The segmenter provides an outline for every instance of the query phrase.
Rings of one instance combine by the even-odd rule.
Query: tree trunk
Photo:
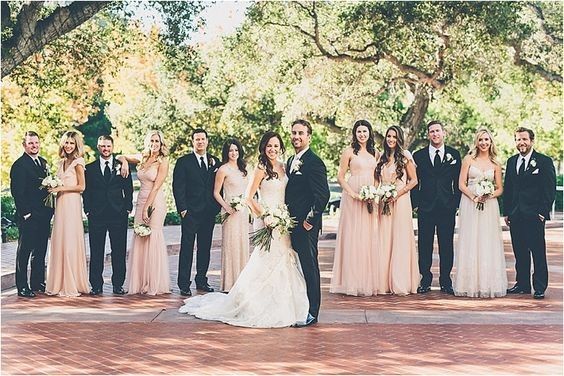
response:
[[[409,149],[417,138],[417,135],[424,124],[423,122],[430,102],[430,96],[428,92],[429,88],[422,85],[416,85],[415,90],[415,98],[407,110],[402,116],[400,121],[400,125],[404,131],[405,140],[404,145],[406,149]]]
[[[44,19],[39,19],[43,6],[43,2],[32,2],[23,5],[13,30],[12,37],[5,44],[1,61],[1,78],[5,77],[34,53],[39,51],[48,44],[67,33],[73,30],[92,17],[102,9],[112,2],[98,1],[76,1],[65,7],[59,7],[54,12]]]

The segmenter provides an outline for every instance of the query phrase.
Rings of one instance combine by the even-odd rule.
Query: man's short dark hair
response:
[[[523,127],[518,127],[515,131],[515,133],[527,132],[528,133],[531,140],[532,141],[534,140],[535,136],[534,132],[531,129]]]
[[[195,129],[192,133],[191,138],[194,139],[194,135],[198,133],[204,133],[207,139],[208,137],[208,135],[206,130],[202,128],[199,128]]]
[[[39,139],[39,135],[34,131],[26,131],[23,138],[22,143],[25,144],[27,136],[28,137],[38,137]]]
[[[430,121],[427,125],[427,129],[428,131],[430,127],[434,125],[440,125],[443,130],[444,130],[444,125],[438,120],[434,120]]]
[[[303,125],[303,126],[307,127],[309,136],[310,134],[311,136],[313,132],[311,124],[306,120],[302,119],[297,119],[292,123],[291,127],[292,129],[294,125],[299,124]]]
[[[99,143],[101,141],[105,140],[109,140],[112,144],[113,146],[114,142],[114,139],[109,135],[102,135],[98,138],[97,142]]]

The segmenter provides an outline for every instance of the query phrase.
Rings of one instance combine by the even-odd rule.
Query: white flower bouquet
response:
[[[140,237],[144,237],[150,235],[152,231],[150,226],[148,224],[142,223],[137,223],[139,224],[135,224],[133,229],[135,234]],[[154,210],[153,206],[149,206],[148,211],[148,217],[150,218]]]
[[[64,185],[61,179],[56,175],[48,175],[41,181],[41,189],[45,189],[56,188]],[[56,202],[57,192],[53,192],[48,194],[44,201],[45,206],[52,207],[50,208],[55,208]]]
[[[382,203],[382,215],[391,215],[390,204],[390,199],[397,197],[397,191],[395,183],[385,183],[387,184],[382,184],[377,188],[377,193],[380,198],[380,202]]]
[[[493,181],[489,179],[484,177],[477,182],[475,192],[477,196],[487,196],[492,194],[495,190],[495,185]],[[482,202],[478,202],[476,206],[477,210],[484,210],[484,203]]]
[[[295,227],[297,223],[294,217],[291,217],[285,204],[282,204],[272,209],[266,208],[265,212],[260,216],[264,223],[264,227],[255,231],[250,234],[250,240],[252,245],[260,248],[266,251],[270,251],[271,242],[273,238],[273,230],[278,229],[281,234],[288,234],[291,229]]]
[[[238,195],[231,198],[228,205],[236,211],[240,211],[244,209],[247,205],[246,203],[246,199],[242,195]],[[230,214],[226,212],[221,215],[220,219],[220,223],[223,224],[227,219],[230,215]]]
[[[371,213],[373,212],[373,205],[375,200],[379,197],[378,195],[378,191],[376,187],[372,185],[365,185],[360,188],[359,195],[360,199],[366,203],[368,212]]]

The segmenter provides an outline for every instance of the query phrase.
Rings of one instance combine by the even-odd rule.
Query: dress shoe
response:
[[[536,299],[544,299],[545,295],[544,292],[539,291],[535,291],[533,296],[535,300]]]
[[[307,318],[305,322],[298,322],[295,324],[291,326],[297,328],[298,328],[310,326],[315,324],[318,322],[317,318],[308,313],[308,314]]]
[[[31,290],[36,292],[40,292],[44,293],[46,288],[46,284],[44,283],[40,283],[39,286],[32,287]]]
[[[185,289],[187,290],[181,289],[180,290],[180,295],[183,296],[191,296],[192,294],[190,289]]]
[[[206,284],[196,286],[197,290],[203,291],[206,292],[212,292],[215,290],[212,288],[206,283]]]
[[[530,294],[531,290],[522,288],[520,286],[516,285],[511,288],[507,289],[507,294]]]
[[[454,291],[452,287],[453,286],[441,286],[440,289],[440,291],[446,293],[450,295],[454,295]]]
[[[430,291],[431,291],[431,287],[429,286],[419,286],[417,289],[417,293],[424,294],[422,293],[426,293]]]
[[[113,290],[113,294],[121,295],[125,295],[126,293],[126,291],[122,288],[124,287],[114,287]]]
[[[24,288],[20,290],[18,290],[18,296],[22,297],[26,297],[31,298],[37,296],[28,288]]]
[[[92,289],[89,294],[93,296],[100,295],[102,294],[102,289]]]

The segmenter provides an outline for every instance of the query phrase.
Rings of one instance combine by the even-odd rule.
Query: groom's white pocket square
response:
[[[303,175],[300,171],[296,171],[298,172],[295,172],[295,175]]]
[[[533,170],[531,174],[538,174],[539,173],[539,169],[535,169],[534,172]]]
[[[455,165],[456,164],[456,160],[454,160],[449,164],[451,165]]]

